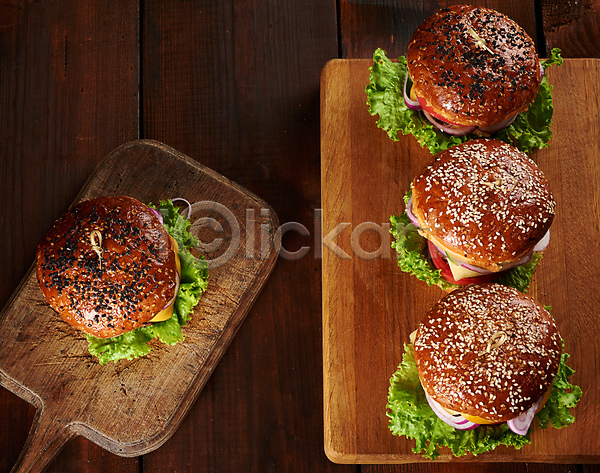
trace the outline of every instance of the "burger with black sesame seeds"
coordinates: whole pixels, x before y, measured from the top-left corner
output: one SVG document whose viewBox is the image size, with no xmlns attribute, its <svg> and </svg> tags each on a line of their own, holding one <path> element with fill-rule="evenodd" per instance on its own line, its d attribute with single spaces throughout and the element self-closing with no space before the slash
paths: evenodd
<svg viewBox="0 0 600 473">
<path fill-rule="evenodd" d="M 199 243 L 189 232 L 190 220 L 179 213 L 172 201 L 161 201 L 156 209 L 128 196 L 109 196 L 90 199 L 77 204 L 60 217 L 40 241 L 36 254 L 36 273 L 41 290 L 49 304 L 66 322 L 84 333 L 89 343 L 89 351 L 102 363 L 145 356 L 151 349 L 147 343 L 154 338 L 171 345 L 183 339 L 181 328 L 190 319 L 192 310 L 207 287 L 208 267 L 202 256 L 194 257 L 190 250 Z"/>
<path fill-rule="evenodd" d="M 508 17 L 492 9 L 465 5 L 455 5 L 441 10 L 424 21 L 413 34 L 406 53 L 395 62 L 390 61 L 383 50 L 379 49 L 374 53 L 374 64 L 371 69 L 370 82 L 366 89 L 370 113 L 379 115 L 378 126 L 386 131 L 392 140 L 398 140 L 399 134 L 413 134 L 421 145 L 436 153 L 451 146 L 475 137 L 492 136 L 513 144 L 527 152 L 546 146 L 551 137 L 550 127 L 553 110 L 551 91 L 544 70 L 551 65 L 563 63 L 559 50 L 555 48 L 547 60 L 540 62 L 533 41 L 523 29 Z"/>
<path fill-rule="evenodd" d="M 445 290 L 468 284 L 495 281 L 526 291 L 536 266 L 550 239 L 549 230 L 555 214 L 555 203 L 546 177 L 533 160 L 513 146 L 495 139 L 478 139 L 463 143 L 437 154 L 431 163 L 412 181 L 410 191 L 405 195 L 406 210 L 401 216 L 392 215 L 390 230 L 394 237 L 392 246 L 396 251 L 398 264 L 402 270 L 431 285 L 438 285 Z"/>
<path fill-rule="evenodd" d="M 533 420 L 537 417 L 539 426 L 545 429 L 550 422 L 557 429 L 575 421 L 568 409 L 575 407 L 582 394 L 581 389 L 568 381 L 574 371 L 565 364 L 568 356 L 563 350 L 563 342 L 549 310 L 530 297 L 512 288 L 496 284 L 468 285 L 451 293 L 439 301 L 426 315 L 406 345 L 403 360 L 391 378 L 387 404 L 390 430 L 396 435 L 406 436 L 417 441 L 413 451 L 433 459 L 440 455 L 439 447 L 448 447 L 455 456 L 484 453 L 502 445 L 512 446 L 518 449 L 529 443 Z"/>
</svg>

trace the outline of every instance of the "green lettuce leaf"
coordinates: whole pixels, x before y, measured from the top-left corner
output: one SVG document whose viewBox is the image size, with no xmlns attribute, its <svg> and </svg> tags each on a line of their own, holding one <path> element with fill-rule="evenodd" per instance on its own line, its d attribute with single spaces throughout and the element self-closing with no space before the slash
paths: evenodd
<svg viewBox="0 0 600 473">
<path fill-rule="evenodd" d="M 393 141 L 398 141 L 400 133 L 404 135 L 412 134 L 422 147 L 426 147 L 433 155 L 454 145 L 479 137 L 473 134 L 460 137 L 452 136 L 435 129 L 433 125 L 423 118 L 421 113 L 409 109 L 404 102 L 403 89 L 406 76 L 406 58 L 401 55 L 395 63 L 387 57 L 386 52 L 379 48 L 373 54 L 374 63 L 370 70 L 370 82 L 365 89 L 368 108 L 371 115 L 378 115 L 377 126 L 385 131 Z M 551 88 L 545 75 L 538 89 L 538 95 L 528 110 L 518 115 L 517 119 L 508 127 L 491 136 L 512 144 L 527 153 L 537 148 L 546 147 L 552 135 L 550 128 L 553 111 Z M 554 48 L 549 59 L 542 62 L 544 69 L 552 65 L 561 65 L 560 49 Z"/>
<path fill-rule="evenodd" d="M 388 136 L 394 141 L 398 141 L 400 132 L 404 135 L 412 134 L 417 140 L 421 146 L 426 147 L 434 154 L 467 140 L 467 137 L 458 137 L 446 134 L 434 128 L 432 124 L 425 120 L 420 113 L 410 110 L 404 102 L 403 90 L 406 73 L 406 58 L 402 56 L 398 58 L 398 62 L 392 62 L 382 49 L 377 49 L 373 56 L 374 64 L 370 69 L 370 84 L 366 86 L 367 102 L 371 115 L 379 115 L 377 126 L 387 132 Z"/>
<path fill-rule="evenodd" d="M 533 426 L 527 435 L 521 436 L 511 431 L 506 423 L 498 425 L 483 425 L 471 430 L 457 430 L 440 420 L 428 404 L 418 376 L 412 344 L 405 344 L 403 358 L 397 370 L 391 377 L 386 408 L 390 430 L 394 435 L 406 437 L 415 441 L 413 452 L 431 459 L 438 458 L 440 447 L 448 447 L 454 456 L 462 456 L 470 453 L 476 456 L 494 449 L 500 445 L 512 446 L 517 450 L 531 442 L 530 437 Z M 549 400 L 536 416 L 541 428 L 546 428 L 549 420 L 554 427 L 560 428 L 573 422 L 574 418 L 567 410 L 574 407 L 581 397 L 581 389 L 569 383 L 568 378 L 574 371 L 565 365 L 568 355 L 562 354 L 558 377 L 553 386 Z"/>
<path fill-rule="evenodd" d="M 561 356 L 561 362 L 557 376 L 554 383 L 554 387 L 551 393 L 549 400 L 540 411 L 537 415 L 538 420 L 541 428 L 546 428 L 550 422 L 554 427 L 559 429 L 574 422 L 574 418 L 568 409 L 575 407 L 578 402 L 581 398 L 583 393 L 580 387 L 576 385 L 572 385 L 569 381 L 570 376 L 574 373 L 574 370 L 567 366 L 566 362 L 569 356 L 567 353 L 563 352 Z"/>
<path fill-rule="evenodd" d="M 148 354 L 152 349 L 147 343 L 155 338 L 168 345 L 172 345 L 184 339 L 181 328 L 190 320 L 192 310 L 198 303 L 202 293 L 206 290 L 208 283 L 208 265 L 202 257 L 197 258 L 192 255 L 189 249 L 199 246 L 198 240 L 189 232 L 191 222 L 183 217 L 170 201 L 161 201 L 157 209 L 163 216 L 163 223 L 168 232 L 178 242 L 181 265 L 180 286 L 174 304 L 174 312 L 172 317 L 167 320 L 140 327 L 132 331 L 118 336 L 104 339 L 86 334 L 89 345 L 89 351 L 92 355 L 97 356 L 101 365 L 111 361 L 115 362 L 121 359 L 134 359 Z"/>
<path fill-rule="evenodd" d="M 542 257 L 542 253 L 538 252 L 534 252 L 529 262 L 525 264 L 515 267 L 495 280 L 494 282 L 507 286 L 513 287 L 521 292 L 525 293 L 528 289 L 535 270 Z"/>
<path fill-rule="evenodd" d="M 444 290 L 452 288 L 456 286 L 445 280 L 441 275 L 441 271 L 435 268 L 428 256 L 426 241 L 418 232 L 418 228 L 412 223 L 405 212 L 401 216 L 393 215 L 389 218 L 391 223 L 390 230 L 395 240 L 390 244 L 396 252 L 398 265 L 402 271 L 411 274 L 429 285 L 436 285 Z"/>
<path fill-rule="evenodd" d="M 436 268 L 429 257 L 427 246 L 427 240 L 419 234 L 418 229 L 410 220 L 406 211 L 399 216 L 394 214 L 390 218 L 390 232 L 395 240 L 390 244 L 396 253 L 398 265 L 402 271 L 412 275 L 431 286 L 436 285 L 445 290 L 460 287 L 445 280 L 441 275 L 441 271 Z M 512 287 L 522 292 L 527 292 L 533 275 L 538 264 L 542 257 L 541 253 L 535 252 L 528 263 L 513 268 L 494 281 L 500 284 Z M 411 194 L 410 190 L 404 197 L 405 205 L 407 205 Z"/>
<path fill-rule="evenodd" d="M 538 94 L 533 102 L 527 111 L 520 113 L 512 124 L 496 133 L 494 137 L 514 145 L 523 151 L 528 153 L 536 149 L 548 147 L 552 134 L 550 127 L 552 121 L 553 111 L 553 104 L 551 92 L 553 87 L 548 82 L 547 75 L 544 76 L 538 90 Z M 563 61 L 558 48 L 554 48 L 551 53 L 550 57 L 541 63 L 545 70 L 552 65 L 561 65 Z"/>
</svg>

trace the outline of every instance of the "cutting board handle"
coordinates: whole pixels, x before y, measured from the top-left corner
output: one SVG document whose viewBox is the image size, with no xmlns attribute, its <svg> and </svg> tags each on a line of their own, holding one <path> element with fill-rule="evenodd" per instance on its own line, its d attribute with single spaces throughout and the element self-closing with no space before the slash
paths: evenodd
<svg viewBox="0 0 600 473">
<path fill-rule="evenodd" d="M 25 444 L 16 463 L 12 468 L 11 473 L 32 473 L 41 472 L 52 462 L 55 457 L 66 444 L 75 434 L 69 425 L 65 425 L 54 415 L 56 414 L 44 406 L 37 410 L 32 426 Z"/>
</svg>

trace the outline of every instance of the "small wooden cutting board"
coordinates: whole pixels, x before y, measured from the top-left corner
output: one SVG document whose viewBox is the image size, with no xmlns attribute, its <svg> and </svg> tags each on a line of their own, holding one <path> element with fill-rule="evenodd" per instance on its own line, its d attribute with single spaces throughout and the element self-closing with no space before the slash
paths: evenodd
<svg viewBox="0 0 600 473">
<path fill-rule="evenodd" d="M 389 216 L 404 212 L 403 197 L 414 177 L 432 158 L 428 151 L 420 147 L 412 136 L 402 136 L 398 142 L 392 142 L 385 132 L 376 127 L 377 118 L 369 115 L 365 92 L 372 60 L 332 60 L 323 70 L 321 85 L 321 128 L 323 233 L 324 237 L 323 262 L 324 437 L 326 454 L 336 463 L 400 463 L 430 461 L 412 452 L 414 441 L 391 435 L 386 410 L 389 381 L 402 359 L 403 346 L 425 313 L 444 294 L 436 287 L 430 287 L 399 270 L 394 252 L 390 249 Z M 553 91 L 555 109 L 550 147 L 534 153 L 533 157 L 549 179 L 557 205 L 556 217 L 552 226 L 550 242 L 528 293 L 544 304 L 550 305 L 570 358 L 567 364 L 577 370 L 571 381 L 583 388 L 583 398 L 573 412 L 576 422 L 561 430 L 535 428 L 531 444 L 519 450 L 503 447 L 477 457 L 466 456 L 456 460 L 445 449 L 437 462 L 452 461 L 585 463 L 600 461 L 600 437 L 597 425 L 600 414 L 600 110 L 600 60 L 569 59 L 562 66 L 549 68 L 547 72 Z"/>
<path fill-rule="evenodd" d="M 87 352 L 87 342 L 81 333 L 62 321 L 46 302 L 40 291 L 33 266 L 0 314 L 0 384 L 37 407 L 36 418 L 22 453 L 13 471 L 41 471 L 72 436 L 82 435 L 109 451 L 122 456 L 137 456 L 158 448 L 173 434 L 192 405 L 233 338 L 277 261 L 272 238 L 279 225 L 273 209 L 256 196 L 220 175 L 167 146 L 153 141 L 135 141 L 122 146 L 107 156 L 86 184 L 74 203 L 94 197 L 108 195 L 129 195 L 147 203 L 182 197 L 192 204 L 192 231 L 203 244 L 200 252 L 209 262 L 209 284 L 189 323 L 183 327 L 184 341 L 172 346 L 151 342 L 152 350 L 149 355 L 132 361 L 123 360 L 102 366 Z"/>
</svg>

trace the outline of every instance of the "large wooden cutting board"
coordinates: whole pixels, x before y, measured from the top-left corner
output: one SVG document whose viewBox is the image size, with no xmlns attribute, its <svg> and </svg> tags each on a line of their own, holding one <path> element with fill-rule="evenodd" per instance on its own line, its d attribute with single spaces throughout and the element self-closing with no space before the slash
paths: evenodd
<svg viewBox="0 0 600 473">
<path fill-rule="evenodd" d="M 332 60 L 323 70 L 321 88 L 322 192 L 324 246 L 323 261 L 324 436 L 326 453 L 332 461 L 342 463 L 396 463 L 430 461 L 412 453 L 413 441 L 394 436 L 389 432 L 386 405 L 389 380 L 402 359 L 403 345 L 426 311 L 442 296 L 442 292 L 403 273 L 398 269 L 387 231 L 390 215 L 404 211 L 402 198 L 412 179 L 431 159 L 429 152 L 421 148 L 411 136 L 404 136 L 395 144 L 375 124 L 377 118 L 368 114 L 365 92 L 372 60 Z M 503 447 L 484 455 L 463 457 L 458 461 L 596 462 L 600 461 L 600 437 L 597 424 L 600 417 L 600 108 L 600 60 L 576 60 L 547 70 L 553 89 L 555 113 L 552 129 L 554 134 L 550 147 L 535 153 L 534 158 L 547 175 L 557 202 L 557 214 L 551 230 L 551 241 L 528 293 L 550 306 L 571 357 L 568 364 L 577 370 L 572 380 L 584 390 L 583 399 L 574 411 L 576 423 L 563 429 L 534 430 L 531 444 L 518 451 Z M 454 461 L 445 450 L 439 461 Z"/>
<path fill-rule="evenodd" d="M 273 239 L 278 223 L 275 213 L 264 201 L 220 175 L 165 145 L 149 141 L 136 141 L 118 148 L 105 159 L 82 190 L 75 202 L 102 195 L 129 195 L 148 203 L 175 197 L 186 198 L 192 205 L 192 231 L 204 245 L 202 252 L 209 261 L 209 285 L 194 313 L 192 319 L 183 329 L 185 340 L 173 346 L 154 343 L 150 355 L 131 361 L 124 360 L 102 366 L 87 351 L 87 342 L 81 334 L 61 320 L 45 301 L 37 283 L 35 271 L 30 271 L 0 315 L 0 383 L 36 407 L 37 413 L 30 435 L 14 471 L 42 471 L 71 436 L 82 435 L 115 454 L 126 456 L 140 455 L 159 447 L 174 433 L 230 343 L 264 284 L 276 261 Z"/>
</svg>

